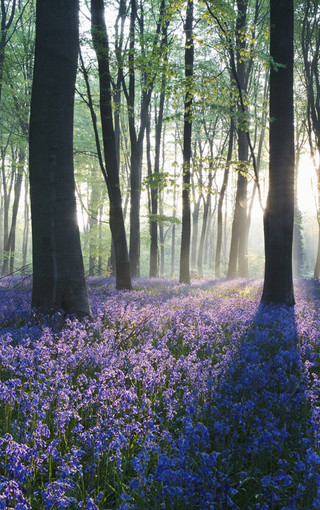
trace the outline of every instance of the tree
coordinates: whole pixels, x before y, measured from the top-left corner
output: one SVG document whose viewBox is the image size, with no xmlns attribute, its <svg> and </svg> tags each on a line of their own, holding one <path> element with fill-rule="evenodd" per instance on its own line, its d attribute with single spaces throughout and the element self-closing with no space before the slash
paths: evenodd
<svg viewBox="0 0 320 510">
<path fill-rule="evenodd" d="M 310 151 L 317 177 L 318 199 L 318 206 L 317 217 L 319 230 L 318 233 L 318 247 L 314 275 L 315 279 L 320 277 L 320 164 L 319 160 L 320 152 L 320 73 L 319 69 L 320 51 L 320 30 L 319 23 L 320 7 L 317 0 L 307 0 L 304 4 L 304 10 L 301 28 L 301 44 L 303 60 L 305 86 L 307 101 L 307 128 Z"/>
<path fill-rule="evenodd" d="M 160 192 L 159 181 L 161 179 L 160 168 L 160 156 L 162 129 L 163 123 L 165 96 L 165 92 L 167 77 L 168 54 L 166 50 L 167 46 L 167 35 L 168 27 L 165 21 L 162 26 L 162 39 L 165 50 L 165 54 L 162 71 L 161 86 L 158 111 L 155 115 L 155 146 L 154 169 L 152 173 L 152 166 L 149 165 L 151 172 L 149 172 L 150 180 L 150 252 L 150 265 L 149 276 L 154 277 L 158 276 L 159 269 L 158 266 L 158 225 L 157 221 L 159 196 Z"/>
<path fill-rule="evenodd" d="M 248 267 L 246 234 L 247 222 L 247 188 L 248 182 L 247 175 L 248 155 L 249 151 L 247 134 L 248 128 L 248 108 L 239 97 L 238 106 L 239 121 L 237 126 L 238 154 L 239 164 L 238 166 L 237 187 L 233 222 L 228 271 L 228 277 L 240 276 L 244 277 L 248 277 Z M 247 94 L 249 75 L 250 69 L 249 62 L 244 59 L 243 55 L 247 49 L 247 42 L 244 36 L 247 24 L 248 0 L 237 0 L 236 41 L 236 64 L 234 61 L 235 57 L 232 49 L 230 49 L 230 58 L 233 77 L 237 82 L 240 94 Z"/>
<path fill-rule="evenodd" d="M 33 275 L 32 306 L 42 313 L 49 314 L 61 309 L 68 313 L 75 314 L 81 317 L 89 314 L 90 310 L 85 281 L 76 210 L 74 172 L 73 165 L 73 122 L 74 98 L 79 42 L 78 0 L 54 0 L 38 0 L 36 8 L 36 38 L 34 72 L 31 105 L 29 155 L 33 250 Z"/>
<path fill-rule="evenodd" d="M 234 126 L 234 117 L 231 113 L 229 135 L 228 152 L 227 154 L 225 167 L 224 171 L 223 180 L 220 190 L 217 211 L 217 237 L 216 244 L 215 267 L 215 277 L 220 279 L 221 273 L 221 261 L 222 239 L 222 209 L 229 178 L 230 168 L 232 157 L 235 127 Z"/>
<path fill-rule="evenodd" d="M 8 41 L 9 36 L 8 35 L 9 30 L 13 23 L 15 13 L 16 5 L 16 0 L 9 1 L 1 0 L 0 4 L 1 14 L 1 18 L 0 25 L 1 29 L 0 40 L 0 101 L 2 94 L 2 88 L 4 72 L 5 52 Z"/>
<path fill-rule="evenodd" d="M 33 58 L 34 48 L 34 29 L 35 5 L 31 2 L 24 2 L 18 1 L 15 12 L 17 16 L 14 20 L 12 32 L 8 37 L 8 47 L 6 53 L 4 71 L 4 92 L 2 102 L 3 121 L 9 134 L 8 141 L 11 147 L 11 167 L 8 173 L 9 185 L 5 182 L 6 176 L 2 171 L 4 199 L 4 233 L 3 240 L 4 256 L 2 268 L 2 274 L 13 273 L 15 260 L 16 234 L 17 220 L 21 194 L 22 182 L 26 175 L 26 157 L 29 132 L 29 125 L 28 121 L 31 92 Z M 9 209 L 11 205 L 11 225 L 9 225 Z M 13 200 L 10 199 L 11 191 L 14 195 Z"/>
<path fill-rule="evenodd" d="M 14 197 L 12 211 L 11 224 L 10 231 L 8 228 L 8 234 L 6 239 L 4 239 L 4 257 L 2 269 L 2 274 L 5 275 L 9 272 L 13 274 L 14 268 L 14 257 L 15 247 L 16 231 L 17 217 L 20 198 L 21 192 L 23 172 L 23 167 L 25 159 L 25 153 L 20 148 L 19 152 L 18 161 L 15 161 L 15 158 L 13 154 L 12 161 L 12 172 L 15 177 L 14 190 Z"/>
<path fill-rule="evenodd" d="M 213 142 L 211 138 L 209 142 L 210 146 L 210 151 L 209 170 L 207 190 L 206 197 L 203 197 L 204 208 L 203 213 L 202 225 L 200 237 L 197 265 L 198 273 L 199 277 L 203 275 L 203 260 L 204 246 L 207 229 L 210 209 L 211 209 L 211 197 L 212 193 L 213 173 Z"/>
<path fill-rule="evenodd" d="M 165 0 L 160 0 L 159 12 L 154 35 L 145 34 L 145 12 L 143 3 L 138 4 L 137 0 L 130 0 L 129 52 L 125 51 L 121 46 L 124 40 L 121 36 L 116 43 L 116 53 L 123 92 L 127 103 L 127 107 L 130 143 L 130 250 L 130 260 L 131 276 L 140 276 L 140 213 L 142 169 L 144 137 L 148 122 L 149 108 L 156 77 L 161 61 L 165 40 L 161 36 L 161 28 L 165 14 Z M 125 7 L 121 1 L 119 7 L 119 18 L 124 19 L 126 15 Z M 137 96 L 138 91 L 140 95 L 140 115 L 136 116 Z M 128 81 L 124 72 L 125 55 L 128 54 L 127 68 L 128 72 Z M 138 37 L 141 53 L 139 54 L 136 45 Z M 140 80 L 137 79 L 140 73 Z"/>
<path fill-rule="evenodd" d="M 265 272 L 262 302 L 266 304 L 270 303 L 285 304 L 290 306 L 294 304 L 294 297 L 292 277 L 292 250 L 294 207 L 294 120 L 293 97 L 293 23 L 294 19 L 293 0 L 270 0 L 270 51 L 271 59 L 270 82 L 270 132 L 269 191 L 264 216 L 265 256 Z"/>
<path fill-rule="evenodd" d="M 254 178 L 253 196 L 257 187 L 260 200 L 260 188 L 258 178 L 258 169 L 254 149 L 254 145 L 251 140 L 251 119 L 257 117 L 253 112 L 254 97 L 252 98 L 252 88 L 254 84 L 254 91 L 261 87 L 262 80 L 252 75 L 257 74 L 256 64 L 262 61 L 265 67 L 266 62 L 263 39 L 265 39 L 264 20 L 266 16 L 265 9 L 265 3 L 258 0 L 238 0 L 234 2 L 213 4 L 206 1 L 207 11 L 214 20 L 218 28 L 218 34 L 220 42 L 219 55 L 224 55 L 227 62 L 231 80 L 229 116 L 234 123 L 232 130 L 236 136 L 238 157 L 237 172 L 237 182 L 227 276 L 232 277 L 239 276 L 248 277 L 248 239 L 250 223 L 250 206 L 248 207 L 249 166 L 252 162 Z M 221 189 L 222 197 L 218 204 L 218 227 L 215 272 L 219 277 L 221 260 L 222 206 L 228 180 L 230 161 L 225 170 L 223 182 Z M 233 139 L 229 138 L 230 157 L 231 157 Z"/>
<path fill-rule="evenodd" d="M 183 178 L 182 201 L 182 225 L 181 240 L 180 263 L 180 283 L 190 283 L 190 243 L 191 225 L 190 202 L 190 176 L 191 148 L 192 124 L 193 85 L 193 72 L 194 50 L 193 36 L 192 32 L 193 28 L 193 0 L 188 0 L 187 5 L 187 12 L 185 26 L 185 35 L 186 39 L 185 48 L 185 69 L 186 87 L 184 107 L 184 121 L 183 144 Z"/>
<path fill-rule="evenodd" d="M 100 89 L 100 111 L 102 126 L 105 165 L 104 176 L 107 184 L 110 203 L 110 226 L 114 245 L 116 264 L 116 287 L 119 289 L 131 289 L 130 266 L 122 208 L 119 175 L 119 164 L 117 157 L 115 136 L 112 117 L 111 90 L 111 82 L 109 66 L 109 45 L 104 16 L 104 5 L 103 0 L 91 0 L 92 32 L 92 38 L 98 62 Z"/>
</svg>

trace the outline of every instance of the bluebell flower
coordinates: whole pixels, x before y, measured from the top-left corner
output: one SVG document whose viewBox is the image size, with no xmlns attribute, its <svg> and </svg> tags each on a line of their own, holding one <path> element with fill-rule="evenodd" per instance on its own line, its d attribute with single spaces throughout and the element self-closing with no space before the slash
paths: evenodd
<svg viewBox="0 0 320 510">
<path fill-rule="evenodd" d="M 22 492 L 18 504 L 27 505 L 30 497 L 36 497 L 45 508 L 97 508 L 106 506 L 107 494 L 100 489 L 111 479 L 119 480 L 118 489 L 110 489 L 113 507 L 134 509 L 140 496 L 142 504 L 162 509 L 168 504 L 207 509 L 243 506 L 252 489 L 259 499 L 251 499 L 251 508 L 299 508 L 305 500 L 310 508 L 319 498 L 319 409 L 320 384 L 316 369 L 319 365 L 320 323 L 317 310 L 304 298 L 303 293 L 314 292 L 314 282 L 300 283 L 295 321 L 287 307 L 267 307 L 256 315 L 259 305 L 260 282 L 218 282 L 210 291 L 194 285 L 182 287 L 175 282 L 162 282 L 160 290 L 156 281 L 139 280 L 140 291 L 118 293 L 102 279 L 91 279 L 94 320 L 81 323 L 69 318 L 61 330 L 48 324 L 33 324 L 31 318 L 23 327 L 5 328 L 0 334 L 0 364 L 5 375 L 0 385 L 0 405 L 10 413 L 8 433 L 0 437 L 0 469 L 8 475 L 3 487 Z M 82 495 L 83 501 L 77 501 L 84 480 L 88 496 Z M 46 485 L 42 492 L 38 484 L 39 479 Z M 122 494 L 131 499 L 121 501 Z"/>
</svg>

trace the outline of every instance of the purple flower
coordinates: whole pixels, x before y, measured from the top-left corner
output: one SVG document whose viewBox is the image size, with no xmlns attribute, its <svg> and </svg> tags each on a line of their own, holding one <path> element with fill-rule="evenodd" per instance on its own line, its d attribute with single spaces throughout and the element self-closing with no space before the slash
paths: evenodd
<svg viewBox="0 0 320 510">
<path fill-rule="evenodd" d="M 0 471 L 7 476 L 0 481 L 0 509 L 13 504 L 30 509 L 30 501 L 42 508 L 160 508 L 168 506 L 198 508 L 272 508 L 316 508 L 320 490 L 319 467 L 320 328 L 316 282 L 300 282 L 296 291 L 297 303 L 294 317 L 292 309 L 271 306 L 259 309 L 261 282 L 236 281 L 195 283 L 189 286 L 181 286 L 172 281 L 138 280 L 139 291 L 117 292 L 103 279 L 89 279 L 95 320 L 90 322 L 68 319 L 62 329 L 50 324 L 39 325 L 28 318 L 22 327 L 10 327 L 8 322 L 0 335 L 0 364 L 3 376 L 0 383 L 0 399 L 3 435 L 0 439 Z M 13 301 L 4 305 L 12 318 L 17 317 Z"/>
</svg>

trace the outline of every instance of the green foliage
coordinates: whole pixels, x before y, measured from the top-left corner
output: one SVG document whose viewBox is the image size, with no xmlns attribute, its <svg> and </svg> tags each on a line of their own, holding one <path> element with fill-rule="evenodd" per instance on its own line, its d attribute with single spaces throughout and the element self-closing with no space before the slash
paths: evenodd
<svg viewBox="0 0 320 510">
<path fill-rule="evenodd" d="M 181 220 L 174 216 L 169 216 L 162 214 L 151 214 L 151 213 L 148 215 L 151 222 L 155 222 L 159 225 L 166 226 L 174 224 L 181 224 Z"/>
<path fill-rule="evenodd" d="M 157 173 L 153 173 L 152 175 L 148 175 L 143 179 L 142 188 L 142 189 L 146 189 L 148 188 L 160 191 L 163 191 L 168 185 L 170 181 L 168 172 L 161 172 Z"/>
</svg>

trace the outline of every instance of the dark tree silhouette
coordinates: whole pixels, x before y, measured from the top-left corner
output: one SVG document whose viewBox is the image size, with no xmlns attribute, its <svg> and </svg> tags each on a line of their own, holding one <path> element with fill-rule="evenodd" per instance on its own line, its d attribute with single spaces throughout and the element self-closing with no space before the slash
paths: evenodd
<svg viewBox="0 0 320 510">
<path fill-rule="evenodd" d="M 183 179 L 182 202 L 182 226 L 181 241 L 180 264 L 180 283 L 190 283 L 190 243 L 191 225 L 190 202 L 190 172 L 191 150 L 192 120 L 192 109 L 193 97 L 192 86 L 193 70 L 194 50 L 192 29 L 193 27 L 193 0 L 188 0 L 187 7 L 187 13 L 185 27 L 186 40 L 185 49 L 185 66 L 186 88 L 184 111 L 183 157 Z"/>
<path fill-rule="evenodd" d="M 269 189 L 267 202 L 264 217 L 265 253 L 265 276 L 262 300 L 265 304 L 270 303 L 286 304 L 290 306 L 294 304 L 294 298 L 292 276 L 292 250 L 294 207 L 294 121 L 293 98 L 293 27 L 294 21 L 293 0 L 270 0 L 270 52 L 273 63 L 270 73 L 270 152 L 269 175 Z"/>
<path fill-rule="evenodd" d="M 48 314 L 61 309 L 68 313 L 73 313 L 81 317 L 90 313 L 88 298 L 84 277 L 83 264 L 76 212 L 75 189 L 73 162 L 73 120 L 75 81 L 76 77 L 79 39 L 78 0 L 38 0 L 36 10 L 36 34 L 35 57 L 30 120 L 30 177 L 33 242 L 33 280 L 32 305 L 40 312 Z"/>
<path fill-rule="evenodd" d="M 91 0 L 92 32 L 92 38 L 98 62 L 100 91 L 100 111 L 102 127 L 105 165 L 104 176 L 107 185 L 110 202 L 110 225 L 114 246 L 116 265 L 116 287 L 119 289 L 132 289 L 130 274 L 130 266 L 122 208 L 119 175 L 119 164 L 117 160 L 117 155 L 112 113 L 111 82 L 109 66 L 109 45 L 104 15 L 104 5 L 103 0 Z"/>
</svg>

